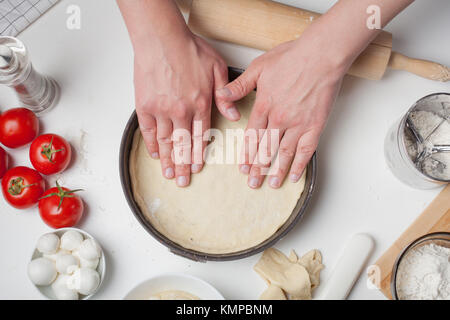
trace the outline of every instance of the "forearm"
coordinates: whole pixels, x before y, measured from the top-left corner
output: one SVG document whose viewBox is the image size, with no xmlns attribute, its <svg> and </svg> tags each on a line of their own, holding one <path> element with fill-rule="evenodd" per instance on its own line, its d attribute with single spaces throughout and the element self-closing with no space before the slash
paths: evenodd
<svg viewBox="0 0 450 320">
<path fill-rule="evenodd" d="M 151 43 L 156 44 L 165 41 L 175 42 L 181 37 L 186 36 L 189 32 L 183 17 L 176 4 L 173 0 L 117 0 L 120 9 L 124 19 L 134 48 Z"/>
<path fill-rule="evenodd" d="M 398 14 L 415 0 L 341 0 L 317 21 L 317 28 L 321 28 L 324 34 L 329 34 L 326 41 L 329 41 L 329 47 L 333 49 L 339 57 L 336 58 L 344 60 L 349 65 L 355 59 L 380 32 L 380 29 L 370 29 L 367 24 L 368 19 L 371 13 L 367 13 L 368 7 L 374 5 L 380 7 L 380 27 L 382 28 L 386 25 Z"/>
</svg>

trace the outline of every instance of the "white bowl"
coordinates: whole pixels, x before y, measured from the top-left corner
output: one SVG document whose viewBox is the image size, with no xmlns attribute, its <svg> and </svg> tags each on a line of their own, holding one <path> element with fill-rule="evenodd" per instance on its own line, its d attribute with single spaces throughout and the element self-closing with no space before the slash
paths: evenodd
<svg viewBox="0 0 450 320">
<path fill-rule="evenodd" d="M 105 276 L 106 265 L 105 262 L 105 257 L 102 249 L 100 260 L 96 270 L 99 274 L 100 278 L 100 282 L 97 288 L 94 292 L 89 295 L 79 295 L 80 299 L 78 300 L 85 300 L 89 299 L 98 291 L 101 286 Z M 64 233 L 71 230 L 76 231 L 82 234 L 85 239 L 94 239 L 96 242 L 96 239 L 88 233 L 80 229 L 76 228 L 72 228 L 61 228 L 49 233 L 53 233 L 57 235 L 60 239 Z M 51 287 L 51 285 L 47 286 L 38 286 L 33 284 L 39 291 L 43 296 L 49 299 L 53 300 L 57 299 Z M 30 261 L 43 256 L 44 255 L 35 248 Z"/>
<path fill-rule="evenodd" d="M 224 300 L 224 298 L 217 289 L 205 281 L 190 275 L 178 273 L 167 273 L 148 279 L 135 287 L 123 298 L 126 300 L 148 300 L 150 296 L 155 295 L 161 292 L 175 290 L 180 290 L 194 295 L 203 300 Z"/>
</svg>

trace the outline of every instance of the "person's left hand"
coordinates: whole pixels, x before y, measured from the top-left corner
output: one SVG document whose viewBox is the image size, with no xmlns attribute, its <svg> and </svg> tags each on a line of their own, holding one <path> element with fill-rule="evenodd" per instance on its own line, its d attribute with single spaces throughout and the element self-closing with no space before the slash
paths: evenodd
<svg viewBox="0 0 450 320">
<path fill-rule="evenodd" d="M 235 80 L 216 92 L 216 96 L 220 101 L 232 102 L 242 98 L 257 86 L 256 98 L 246 130 L 247 139 L 252 134 L 248 134 L 250 129 L 256 130 L 258 141 L 257 152 L 249 152 L 253 146 L 244 147 L 245 160 L 240 163 L 240 172 L 249 174 L 248 185 L 252 188 L 259 188 L 262 184 L 267 171 L 269 171 L 269 185 L 274 188 L 279 188 L 288 174 L 291 182 L 298 182 L 306 166 L 316 149 L 320 136 L 340 87 L 341 81 L 352 61 L 329 47 L 325 34 L 319 27 L 309 29 L 297 40 L 282 44 L 254 60 L 243 74 Z M 278 140 L 276 146 L 270 150 L 274 138 Z M 265 157 L 270 161 L 259 161 Z"/>
</svg>

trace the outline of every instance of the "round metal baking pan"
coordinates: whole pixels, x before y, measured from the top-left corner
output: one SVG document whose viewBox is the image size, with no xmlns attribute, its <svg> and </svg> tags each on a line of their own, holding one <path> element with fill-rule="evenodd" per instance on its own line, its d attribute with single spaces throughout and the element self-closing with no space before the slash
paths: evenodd
<svg viewBox="0 0 450 320">
<path fill-rule="evenodd" d="M 215 254 L 205 253 L 185 248 L 169 239 L 158 231 L 145 217 L 134 198 L 131 185 L 131 179 L 129 169 L 129 159 L 133 141 L 134 134 L 138 126 L 137 114 L 134 111 L 127 124 L 122 137 L 120 152 L 120 175 L 122 188 L 128 203 L 133 213 L 142 226 L 155 238 L 169 249 L 172 253 L 197 261 L 224 261 L 235 260 L 251 256 L 271 247 L 288 233 L 302 217 L 311 198 L 315 185 L 317 170 L 317 165 L 316 154 L 314 154 L 307 167 L 305 188 L 294 209 L 291 215 L 285 223 L 270 237 L 258 245 L 248 249 L 236 252 L 225 254 Z M 230 69 L 230 81 L 243 71 L 237 69 Z"/>
</svg>

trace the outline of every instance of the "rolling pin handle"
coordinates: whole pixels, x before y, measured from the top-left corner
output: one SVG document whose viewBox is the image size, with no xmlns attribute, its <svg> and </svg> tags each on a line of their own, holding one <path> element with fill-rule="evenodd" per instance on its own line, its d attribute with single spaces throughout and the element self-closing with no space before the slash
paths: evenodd
<svg viewBox="0 0 450 320">
<path fill-rule="evenodd" d="M 445 82 L 450 81 L 450 68 L 435 62 L 424 60 L 411 58 L 399 53 L 393 51 L 391 55 L 389 63 L 389 67 L 396 70 L 404 70 L 430 80 Z"/>
</svg>

